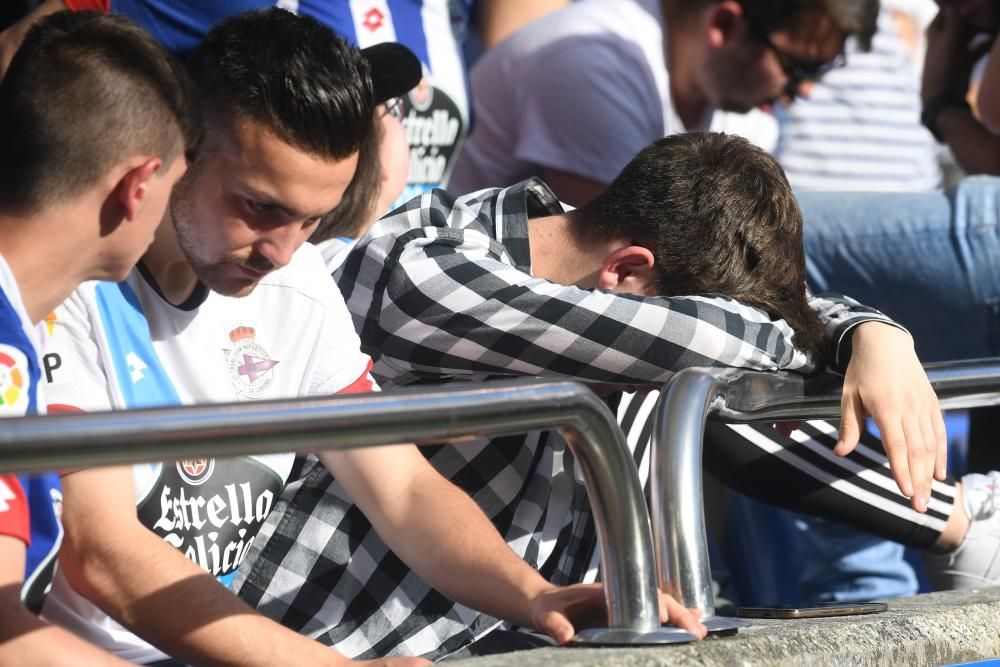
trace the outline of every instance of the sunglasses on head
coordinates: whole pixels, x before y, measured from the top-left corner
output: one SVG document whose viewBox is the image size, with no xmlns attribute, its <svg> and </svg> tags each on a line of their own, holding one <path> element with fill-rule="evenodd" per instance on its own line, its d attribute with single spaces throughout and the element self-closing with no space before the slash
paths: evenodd
<svg viewBox="0 0 1000 667">
<path fill-rule="evenodd" d="M 755 22 L 750 15 L 744 14 L 744 19 L 753 37 L 774 53 L 783 72 L 788 80 L 784 89 L 785 94 L 793 98 L 798 95 L 801 87 L 805 82 L 816 81 L 828 72 L 844 64 L 844 54 L 838 54 L 832 61 L 806 61 L 788 53 L 776 46 L 770 38 L 767 30 Z"/>
<path fill-rule="evenodd" d="M 403 102 L 402 98 L 398 97 L 391 98 L 383 103 L 384 107 L 384 114 L 389 115 L 401 121 L 404 119 Z"/>
</svg>

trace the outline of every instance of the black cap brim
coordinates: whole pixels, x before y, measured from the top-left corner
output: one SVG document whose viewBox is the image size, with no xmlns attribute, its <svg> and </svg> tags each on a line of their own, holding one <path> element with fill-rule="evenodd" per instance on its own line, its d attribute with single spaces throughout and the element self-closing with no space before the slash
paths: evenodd
<svg viewBox="0 0 1000 667">
<path fill-rule="evenodd" d="M 381 104 L 390 99 L 403 96 L 418 85 L 423 75 L 420 60 L 406 47 L 396 42 L 384 42 L 360 50 L 370 65 L 375 104 Z"/>
</svg>

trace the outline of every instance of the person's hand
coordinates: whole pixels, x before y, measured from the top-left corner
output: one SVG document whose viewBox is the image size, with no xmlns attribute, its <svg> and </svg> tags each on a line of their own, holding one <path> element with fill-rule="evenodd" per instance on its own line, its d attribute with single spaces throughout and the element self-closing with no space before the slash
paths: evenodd
<svg viewBox="0 0 1000 667">
<path fill-rule="evenodd" d="M 548 588 L 531 600 L 530 617 L 535 628 L 546 633 L 561 644 L 567 644 L 575 635 L 577 630 L 593 627 L 606 627 L 608 622 L 603 585 L 598 584 L 578 584 L 569 586 Z M 686 609 L 670 596 L 660 591 L 659 595 L 660 623 L 670 623 L 703 639 L 708 630 L 699 621 L 700 611 Z"/>
<path fill-rule="evenodd" d="M 910 499 L 914 510 L 925 513 L 930 497 L 932 477 L 944 480 L 946 475 L 947 437 L 937 398 L 915 353 L 912 340 L 906 332 L 893 326 L 877 322 L 867 322 L 854 329 L 852 356 L 845 375 L 841 406 L 842 414 L 839 438 L 833 452 L 844 457 L 854 450 L 859 440 L 865 416 L 871 416 L 879 429 L 892 474 L 901 492 Z"/>
<path fill-rule="evenodd" d="M 927 43 L 921 92 L 922 100 L 925 105 L 933 98 L 943 94 L 950 94 L 960 99 L 965 98 L 969 88 L 972 70 L 976 62 L 986 53 L 990 46 L 989 42 L 984 43 L 974 40 L 976 32 L 962 18 L 954 7 L 949 5 L 941 7 L 939 13 L 927 29 Z"/>
</svg>

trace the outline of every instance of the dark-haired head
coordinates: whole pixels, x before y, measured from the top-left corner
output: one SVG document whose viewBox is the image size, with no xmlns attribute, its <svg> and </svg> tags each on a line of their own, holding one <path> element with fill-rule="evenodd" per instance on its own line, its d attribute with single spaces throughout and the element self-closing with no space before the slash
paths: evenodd
<svg viewBox="0 0 1000 667">
<path fill-rule="evenodd" d="M 830 17 L 835 25 L 847 36 L 853 36 L 864 50 L 868 49 L 875 31 L 879 6 L 878 0 L 740 0 L 745 15 L 755 28 L 768 32 L 784 28 L 793 28 L 802 17 L 813 12 L 823 14 Z"/>
<path fill-rule="evenodd" d="M 676 47 L 685 52 L 671 64 L 671 71 L 680 70 L 710 105 L 728 111 L 746 113 L 763 104 L 800 95 L 807 83 L 821 78 L 826 72 L 842 63 L 846 40 L 852 36 L 863 50 L 867 50 L 876 27 L 879 0 L 666 0 L 668 21 L 682 37 Z"/>
<path fill-rule="evenodd" d="M 43 18 L 27 33 L 0 86 L 0 206 L 23 214 L 83 193 L 120 161 L 138 154 L 157 155 L 167 168 L 178 155 L 194 149 L 200 137 L 200 119 L 188 76 L 167 51 L 142 29 L 121 16 L 65 11 Z"/>
<path fill-rule="evenodd" d="M 783 172 L 773 156 L 739 137 L 717 133 L 693 133 L 667 137 L 648 146 L 629 163 L 603 193 L 573 214 L 574 229 L 584 238 L 627 239 L 652 251 L 656 278 L 651 292 L 664 295 L 722 294 L 763 309 L 787 321 L 794 331 L 797 347 L 812 354 L 819 365 L 823 360 L 823 328 L 807 304 L 801 212 Z"/>
<path fill-rule="evenodd" d="M 372 172 L 378 177 L 377 138 L 374 134 L 372 78 L 364 55 L 317 22 L 276 8 L 237 15 L 215 26 L 188 59 L 188 69 L 200 93 L 206 119 L 206 143 L 171 199 L 171 217 L 179 246 L 201 282 L 220 293 L 232 296 L 248 295 L 265 275 L 288 264 L 312 233 L 350 225 L 335 213 L 346 204 L 345 215 L 359 215 L 367 208 L 365 193 L 350 189 L 351 184 L 366 185 Z"/>
<path fill-rule="evenodd" d="M 357 152 L 371 131 L 373 107 L 371 74 L 367 62 L 358 51 L 317 21 L 278 9 L 242 13 L 214 27 L 190 56 L 187 67 L 200 93 L 211 122 L 226 122 L 233 118 L 251 121 L 264 127 L 290 145 L 318 157 L 341 160 Z"/>
</svg>

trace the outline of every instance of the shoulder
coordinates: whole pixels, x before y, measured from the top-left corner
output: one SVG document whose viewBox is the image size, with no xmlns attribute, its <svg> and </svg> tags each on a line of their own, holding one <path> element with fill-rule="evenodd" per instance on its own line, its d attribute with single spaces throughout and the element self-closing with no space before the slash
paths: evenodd
<svg viewBox="0 0 1000 667">
<path fill-rule="evenodd" d="M 409 242 L 414 239 L 432 239 L 450 236 L 448 230 L 460 231 L 485 231 L 492 228 L 493 210 L 499 198 L 512 188 L 491 188 L 459 196 L 440 188 L 435 188 L 412 199 L 377 222 L 357 245 L 355 252 L 365 252 L 373 246 L 385 248 L 387 243 Z"/>
<path fill-rule="evenodd" d="M 4 298 L 0 304 L 0 417 L 24 415 L 36 408 L 34 399 L 40 375 L 38 364 L 39 352 L 25 334 L 20 316 Z"/>
<path fill-rule="evenodd" d="M 583 59 L 584 64 L 604 62 L 608 55 L 616 56 L 607 65 L 627 70 L 635 56 L 663 58 L 663 33 L 655 3 L 632 0 L 617 0 L 598 2 L 579 2 L 530 23 L 512 36 L 486 53 L 472 71 L 473 82 L 480 78 L 487 82 L 496 75 L 497 70 L 508 71 L 518 77 L 531 76 L 535 65 L 549 71 L 569 60 Z M 575 77 L 586 73 L 586 68 L 578 65 L 563 71 L 565 75 Z"/>
</svg>

